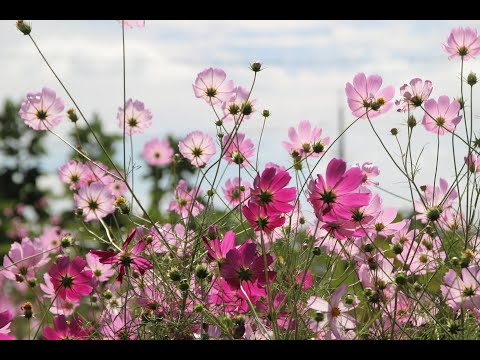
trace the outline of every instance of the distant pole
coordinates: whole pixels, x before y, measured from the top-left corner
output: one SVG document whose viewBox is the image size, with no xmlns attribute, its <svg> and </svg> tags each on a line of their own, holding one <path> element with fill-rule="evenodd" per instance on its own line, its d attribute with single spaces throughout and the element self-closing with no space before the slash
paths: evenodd
<svg viewBox="0 0 480 360">
<path fill-rule="evenodd" d="M 338 93 L 338 134 L 340 134 L 345 128 L 344 115 L 343 106 L 343 102 L 342 104 L 343 98 L 342 93 L 340 90 Z M 344 142 L 346 133 L 339 139 L 338 144 L 338 157 L 346 161 L 345 156 L 345 142 Z"/>
</svg>

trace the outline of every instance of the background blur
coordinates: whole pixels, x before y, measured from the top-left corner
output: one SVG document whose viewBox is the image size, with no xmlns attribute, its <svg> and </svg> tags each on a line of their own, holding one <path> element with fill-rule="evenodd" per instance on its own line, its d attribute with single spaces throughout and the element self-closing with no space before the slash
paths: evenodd
<svg viewBox="0 0 480 360">
<path fill-rule="evenodd" d="M 453 26 L 478 26 L 479 22 L 467 21 L 147 21 L 144 29 L 126 29 L 127 96 L 142 100 L 154 113 L 153 126 L 146 134 L 134 136 L 134 152 L 139 169 L 135 172 L 136 189 L 142 199 L 148 197 L 148 188 L 142 180 L 147 167 L 141 158 L 144 143 L 153 137 L 173 136 L 181 138 L 194 128 L 214 134 L 213 115 L 204 101 L 195 98 L 191 86 L 197 73 L 208 67 L 222 67 L 236 85 L 250 86 L 253 74 L 248 67 L 255 59 L 264 63 L 265 71 L 260 72 L 253 96 L 257 100 L 257 110 L 269 109 L 272 116 L 268 119 L 261 149 L 261 164 L 272 161 L 289 167 L 291 160 L 280 142 L 288 138 L 287 129 L 305 118 L 323 128 L 323 134 L 334 139 L 340 132 L 339 118 L 343 117 L 347 126 L 353 119 L 346 104 L 344 86 L 358 72 L 382 75 L 385 85 L 394 85 L 397 89 L 415 77 L 432 80 L 434 88 L 432 96 L 436 98 L 441 95 L 459 96 L 460 61 L 449 61 L 441 46 Z M 121 135 L 116 122 L 117 108 L 123 104 L 121 27 L 116 21 L 32 21 L 32 35 L 86 115 L 98 114 L 103 131 L 110 136 Z M 2 52 L 0 59 L 0 99 L 13 99 L 9 112 L 15 113 L 14 104 L 18 104 L 29 91 L 39 91 L 44 85 L 53 88 L 65 101 L 66 109 L 72 105 L 30 41 L 17 30 L 13 21 L 0 21 L 0 41 Z M 360 122 L 343 138 L 343 157 L 350 164 L 372 161 L 381 167 L 380 185 L 402 196 L 409 196 L 408 185 L 386 155 L 366 122 Z M 34 181 L 40 189 L 61 197 L 65 188 L 58 180 L 56 169 L 69 159 L 70 150 L 50 134 L 44 138 L 45 154 L 28 153 L 17 160 L 22 166 L 32 162 L 42 172 Z M 414 134 L 414 148 L 417 153 L 425 146 L 425 150 L 419 162 L 421 169 L 418 179 L 419 183 L 433 183 L 436 148 L 436 136 L 425 131 L 420 123 Z M 406 136 L 406 116 L 394 111 L 372 120 L 394 155 L 400 154 L 394 139 L 388 132 L 397 126 L 404 141 Z M 453 177 L 452 169 L 451 141 L 449 136 L 441 141 L 439 176 L 451 181 Z M 257 143 L 262 117 L 258 114 L 243 124 L 243 131 Z M 386 206 L 395 206 L 404 211 L 410 211 L 409 203 L 381 191 Z M 50 215 L 74 208 L 71 194 L 55 202 Z M 60 134 L 67 135 L 72 129 L 72 124 L 65 120 L 57 129 Z M 476 60 L 465 63 L 465 73 L 480 70 Z M 0 171 L 12 161 L 4 151 L 0 153 Z M 7 142 L 12 129 L 5 127 L 1 133 L 3 145 Z M 18 195 L 15 188 L 3 188 L 3 196 L 8 193 L 12 200 Z M 28 133 L 30 129 L 21 123 L 16 131 Z M 316 171 L 323 172 L 328 161 L 323 161 Z M 338 146 L 328 157 L 338 156 Z M 462 162 L 464 154 L 460 153 L 457 158 Z M 122 159 L 119 152 L 115 159 Z"/>
</svg>

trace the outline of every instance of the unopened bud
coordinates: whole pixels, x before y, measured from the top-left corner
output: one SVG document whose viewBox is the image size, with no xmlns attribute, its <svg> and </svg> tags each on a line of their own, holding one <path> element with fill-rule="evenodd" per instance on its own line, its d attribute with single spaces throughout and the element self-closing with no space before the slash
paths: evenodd
<svg viewBox="0 0 480 360">
<path fill-rule="evenodd" d="M 258 72 L 262 70 L 262 64 L 259 62 L 257 61 L 255 62 L 250 65 L 250 69 L 255 72 Z"/>
<path fill-rule="evenodd" d="M 264 118 L 268 118 L 270 115 L 270 111 L 266 109 L 264 111 L 263 109 L 262 115 Z"/>
<path fill-rule="evenodd" d="M 25 35 L 29 35 L 32 29 L 31 25 L 23 20 L 17 20 L 16 25 L 17 29 Z"/>
<path fill-rule="evenodd" d="M 467 77 L 467 83 L 471 86 L 475 85 L 477 82 L 478 81 L 477 78 L 476 74 L 472 72 L 470 72 Z"/>
<path fill-rule="evenodd" d="M 26 319 L 31 319 L 33 316 L 33 311 L 32 309 L 33 307 L 31 302 L 25 302 L 21 308 Z"/>
<path fill-rule="evenodd" d="M 416 126 L 417 124 L 416 118 L 412 115 L 410 115 L 407 120 L 407 123 L 408 127 L 412 128 Z"/>
<path fill-rule="evenodd" d="M 62 238 L 61 243 L 61 247 L 65 249 L 73 245 L 74 241 L 73 237 L 69 234 L 67 234 Z"/>
<path fill-rule="evenodd" d="M 396 128 L 392 128 L 390 131 L 393 136 L 394 134 L 394 136 L 398 135 L 398 129 Z"/>
<path fill-rule="evenodd" d="M 78 117 L 74 108 L 71 108 L 67 110 L 67 115 L 70 120 L 74 123 L 76 123 L 78 121 Z"/>
</svg>

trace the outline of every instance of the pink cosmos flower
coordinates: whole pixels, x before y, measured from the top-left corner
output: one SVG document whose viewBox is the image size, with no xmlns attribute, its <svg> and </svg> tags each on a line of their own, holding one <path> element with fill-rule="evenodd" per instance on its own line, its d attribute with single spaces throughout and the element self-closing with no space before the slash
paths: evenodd
<svg viewBox="0 0 480 360">
<path fill-rule="evenodd" d="M 110 265 L 102 264 L 97 256 L 96 256 L 91 253 L 86 254 L 87 268 L 92 271 L 92 274 L 95 280 L 99 282 L 105 282 L 109 280 L 114 274 L 114 270 Z"/>
<path fill-rule="evenodd" d="M 215 68 L 207 68 L 198 74 L 193 87 L 196 98 L 202 98 L 209 104 L 214 105 L 229 100 L 232 95 L 234 88 L 234 84 L 232 80 L 226 81 L 226 73 L 221 69 Z"/>
<path fill-rule="evenodd" d="M 215 144 L 211 136 L 203 133 L 197 130 L 189 133 L 183 140 L 179 142 L 179 150 L 182 155 L 189 160 L 193 166 L 197 167 L 201 167 L 205 165 L 216 153 Z"/>
<path fill-rule="evenodd" d="M 387 237 L 394 234 L 405 226 L 406 222 L 405 221 L 393 222 L 397 216 L 397 210 L 394 208 L 389 208 L 382 210 L 371 224 L 371 225 L 367 227 L 367 230 L 380 236 Z"/>
<path fill-rule="evenodd" d="M 254 106 L 256 102 L 256 99 L 250 100 L 252 99 L 247 100 L 249 97 L 249 91 L 240 86 L 233 89 L 232 96 L 227 101 L 223 102 L 222 109 L 224 113 L 223 121 L 229 121 L 233 120 L 238 121 L 240 118 L 245 119 L 249 119 L 255 110 L 254 111 Z"/>
<path fill-rule="evenodd" d="M 450 54 L 449 59 L 451 60 L 458 57 L 462 58 L 465 61 L 469 60 L 475 57 L 480 51 L 480 40 L 477 34 L 477 30 L 472 27 L 458 27 L 453 29 L 452 29 L 450 33 L 446 43 L 442 45 L 443 49 Z"/>
<path fill-rule="evenodd" d="M 52 303 L 49 310 L 52 314 L 69 316 L 73 314 L 76 309 L 80 304 L 79 300 L 62 299 L 61 297 L 57 296 L 57 292 L 53 283 L 51 277 L 48 273 L 44 273 L 44 280 L 45 284 L 42 283 L 39 285 L 42 291 L 45 293 L 44 298 L 50 299 Z"/>
<path fill-rule="evenodd" d="M 311 274 L 311 270 L 307 270 L 305 274 L 305 272 L 301 272 L 300 274 L 295 277 L 295 280 L 298 285 L 302 284 L 302 290 L 304 291 L 309 289 L 313 286 L 314 280 L 313 276 Z M 303 279 L 303 283 L 302 281 Z"/>
<path fill-rule="evenodd" d="M 114 179 L 114 181 L 108 184 L 107 185 L 108 188 L 112 195 L 116 198 L 123 196 L 128 192 L 128 188 L 124 181 L 119 181 L 121 180 Z"/>
<path fill-rule="evenodd" d="M 82 296 L 87 296 L 92 292 L 93 288 L 91 285 L 92 279 L 92 272 L 89 270 L 85 270 L 86 261 L 78 256 L 70 263 L 70 258 L 66 256 L 64 257 L 59 257 L 56 264 L 53 264 L 48 272 L 50 276 L 56 292 L 58 292 L 58 296 L 63 299 L 67 299 L 72 301 L 76 301 L 80 300 Z"/>
<path fill-rule="evenodd" d="M 231 250 L 235 248 L 236 234 L 232 231 L 228 231 L 224 236 L 221 242 L 218 238 L 212 239 L 214 240 L 209 240 L 205 237 L 203 237 L 203 241 L 207 250 L 207 255 L 208 253 L 209 258 L 215 261 L 220 264 L 225 262 L 227 253 Z"/>
<path fill-rule="evenodd" d="M 125 117 L 126 121 L 125 126 L 125 130 L 126 134 L 130 135 L 138 133 L 143 134 L 145 129 L 149 128 L 152 124 L 152 120 L 153 115 L 150 110 L 146 109 L 144 103 L 138 100 L 133 101 L 130 97 L 126 103 Z M 117 115 L 118 124 L 119 128 L 123 131 L 124 125 L 124 109 L 120 106 Z"/>
<path fill-rule="evenodd" d="M 0 312 L 0 340 L 14 340 L 15 338 L 14 336 L 10 335 L 9 336 L 10 331 L 9 326 L 10 328 L 10 324 L 13 320 L 13 316 L 12 314 L 9 310 L 5 310 L 7 311 Z"/>
<path fill-rule="evenodd" d="M 168 165 L 172 162 L 172 158 L 174 154 L 174 150 L 170 146 L 168 139 L 164 139 L 160 140 L 155 138 L 147 142 L 144 146 L 143 153 L 143 157 L 148 164 L 152 166 L 164 166 Z"/>
<path fill-rule="evenodd" d="M 457 124 L 461 121 L 462 117 L 461 115 L 457 116 L 458 112 L 460 109 L 460 103 L 454 99 L 451 104 L 448 96 L 439 96 L 438 102 L 434 99 L 429 99 L 425 104 L 425 108 L 426 112 L 423 118 L 422 123 L 426 130 L 439 135 L 443 135 L 447 132 L 454 132 Z"/>
<path fill-rule="evenodd" d="M 364 177 L 363 181 L 363 185 L 379 185 L 379 182 L 375 182 L 370 180 L 371 178 L 379 176 L 380 172 L 379 167 L 371 162 L 366 162 L 361 165 L 357 163 L 355 166 L 361 169 Z"/>
<path fill-rule="evenodd" d="M 157 227 L 161 233 L 159 234 L 155 227 L 151 227 L 150 233 L 154 238 L 152 245 L 155 253 L 165 253 L 170 251 L 164 242 L 166 241 L 172 250 L 176 252 L 179 257 L 182 257 L 190 252 L 190 244 L 195 237 L 195 233 L 192 229 L 186 232 L 185 226 L 180 223 L 178 223 L 174 226 L 168 223 L 163 226 L 158 225 Z M 187 252 L 184 254 L 184 249 Z"/>
<path fill-rule="evenodd" d="M 395 105 L 399 107 L 397 110 L 399 112 L 404 112 L 411 111 L 420 106 L 428 99 L 433 89 L 431 81 L 427 80 L 424 82 L 418 78 L 413 78 L 409 84 L 405 84 L 400 88 L 400 92 L 402 96 L 402 98 L 396 101 Z"/>
<path fill-rule="evenodd" d="M 110 319 L 109 318 L 101 329 L 101 332 L 105 335 L 105 339 L 110 340 L 133 340 L 137 339 L 138 329 L 140 325 L 138 316 L 132 319 L 131 315 L 127 310 L 126 317 L 124 312 L 120 310 L 119 314 Z"/>
<path fill-rule="evenodd" d="M 343 160 L 334 158 L 330 162 L 327 167 L 326 174 L 326 182 L 321 174 L 317 174 L 317 180 L 311 180 L 308 187 L 309 196 L 308 201 L 312 204 L 316 216 L 324 221 L 334 221 L 338 219 L 344 219 L 346 220 L 351 218 L 353 209 L 368 205 L 370 197 L 369 193 L 354 193 L 362 183 L 364 178 L 361 170 L 357 167 L 353 167 L 346 171 L 346 164 Z"/>
<path fill-rule="evenodd" d="M 99 257 L 100 263 L 105 264 L 118 265 L 118 272 L 117 281 L 122 282 L 123 278 L 129 267 L 143 275 L 145 271 L 153 268 L 153 264 L 145 258 L 139 255 L 146 247 L 146 242 L 139 240 L 130 251 L 128 248 L 130 243 L 137 233 L 137 228 L 134 228 L 130 233 L 122 247 L 122 251 L 118 252 L 95 250 L 90 251 L 91 254 Z"/>
<path fill-rule="evenodd" d="M 47 252 L 35 246 L 31 239 L 27 238 L 23 238 L 21 242 L 14 242 L 11 246 L 10 250 L 7 255 L 4 256 L 3 263 L 3 268 L 0 274 L 1 275 L 10 280 L 21 282 L 35 278 L 36 270 L 47 264 L 49 260 Z"/>
<path fill-rule="evenodd" d="M 224 159 L 229 163 L 233 163 L 241 166 L 242 168 L 245 167 L 245 162 L 250 163 L 249 159 L 255 155 L 255 147 L 251 139 L 245 138 L 245 134 L 237 133 L 233 139 L 228 136 L 224 136 L 223 141 L 223 146 L 225 147 L 229 144 L 225 152 Z"/>
<path fill-rule="evenodd" d="M 27 125 L 34 130 L 45 130 L 50 129 L 58 125 L 63 118 L 64 103 L 62 99 L 56 97 L 56 93 L 51 89 L 44 87 L 41 92 L 36 92 L 38 93 L 31 92 L 27 94 L 27 99 L 22 104 L 19 114 Z"/>
<path fill-rule="evenodd" d="M 114 212 L 114 203 L 115 199 L 110 190 L 109 187 L 98 183 L 91 183 L 93 184 L 84 186 L 79 189 L 78 193 L 74 194 L 75 206 L 83 210 L 84 221 L 88 222 L 102 218 Z"/>
<path fill-rule="evenodd" d="M 242 208 L 242 212 L 249 224 L 253 227 L 255 231 L 262 231 L 266 233 L 270 233 L 280 226 L 284 225 L 285 221 L 285 217 L 281 216 L 281 214 L 276 212 L 268 212 L 265 208 L 251 202 L 250 202 Z"/>
<path fill-rule="evenodd" d="M 264 260 L 263 256 L 257 255 L 256 248 L 256 244 L 249 240 L 248 240 L 238 248 L 234 248 L 228 251 L 226 255 L 226 261 L 220 265 L 220 272 L 222 277 L 226 280 L 228 284 L 237 288 L 241 285 L 242 282 L 253 282 L 257 281 L 260 286 L 266 285 L 266 277 L 265 273 Z M 268 271 L 268 276 L 269 282 L 273 281 L 276 274 L 274 271 Z M 267 254 L 267 266 L 271 265 L 273 261 L 272 255 Z"/>
<path fill-rule="evenodd" d="M 232 205 L 234 207 L 240 204 L 240 202 L 243 202 L 250 197 L 250 190 L 251 184 L 247 181 L 241 180 L 237 177 L 232 179 L 228 179 L 225 184 L 225 188 L 222 188 L 225 197 L 231 206 Z"/>
<path fill-rule="evenodd" d="M 291 211 L 295 207 L 290 203 L 296 199 L 296 187 L 285 188 L 290 181 L 291 177 L 289 173 L 285 171 L 271 167 L 264 170 L 261 175 L 257 174 L 250 195 L 251 193 L 250 203 L 253 205 L 259 205 L 266 210 L 267 214 L 278 213 L 286 213 Z"/>
<path fill-rule="evenodd" d="M 52 250 L 56 248 L 60 251 L 61 242 L 64 236 L 68 234 L 65 230 L 57 226 L 45 228 L 42 234 L 37 238 L 33 242 L 35 247 L 42 249 L 52 249 Z"/>
<path fill-rule="evenodd" d="M 126 28 L 141 28 L 145 27 L 145 20 L 117 20 L 118 23 Z"/>
<path fill-rule="evenodd" d="M 68 162 L 60 167 L 59 172 L 60 180 L 65 183 L 69 185 L 70 190 L 78 190 L 86 177 L 89 173 L 89 168 L 82 163 L 73 160 L 69 160 Z"/>
<path fill-rule="evenodd" d="M 426 189 L 422 195 L 422 199 L 415 200 L 415 209 L 418 214 L 418 218 L 424 223 L 428 222 L 429 217 L 433 221 L 437 220 L 440 216 L 442 212 L 452 207 L 453 203 L 459 194 L 454 190 L 450 191 L 449 185 L 445 179 L 441 178 L 440 181 L 440 186 L 434 186 L 431 184 L 427 185 Z"/>
<path fill-rule="evenodd" d="M 85 328 L 82 321 L 80 317 L 72 317 L 68 325 L 64 315 L 59 315 L 54 318 L 54 329 L 48 326 L 45 327 L 43 335 L 46 340 L 88 340 L 90 334 L 94 329 L 90 327 Z"/>
<path fill-rule="evenodd" d="M 467 268 L 463 268 L 461 272 L 461 277 L 459 277 L 453 269 L 449 270 L 444 277 L 444 285 L 441 285 L 441 290 L 443 295 L 447 300 L 448 305 L 454 310 L 458 310 L 462 307 L 466 309 L 476 309 L 480 308 L 480 276 L 479 267 L 475 265 Z"/>
<path fill-rule="evenodd" d="M 355 329 L 356 324 L 356 320 L 350 315 L 347 312 L 353 309 L 356 305 L 345 305 L 341 300 L 342 297 L 348 289 L 348 285 L 344 284 L 335 290 L 332 294 L 329 302 L 319 297 L 313 296 L 308 300 L 308 307 L 318 312 L 326 314 L 330 329 L 336 338 L 344 338 L 347 332 Z"/>
<path fill-rule="evenodd" d="M 89 171 L 85 177 L 85 178 L 81 179 L 80 183 L 80 187 L 83 187 L 85 185 L 89 185 L 93 183 L 97 183 L 101 184 L 108 185 L 115 181 L 115 179 L 107 173 L 107 171 L 111 172 L 108 167 L 108 166 L 100 162 L 96 162 L 97 166 L 90 163 L 85 164 Z"/>
<path fill-rule="evenodd" d="M 204 209 L 204 205 L 195 199 L 202 195 L 202 189 L 194 188 L 188 191 L 188 185 L 185 180 L 181 179 L 178 184 L 175 190 L 175 199 L 170 202 L 168 210 L 173 211 L 180 215 L 184 218 L 187 218 L 190 214 L 193 216 L 197 216 Z"/>
<path fill-rule="evenodd" d="M 464 160 L 467 165 L 469 169 L 472 173 L 476 172 L 480 172 L 480 155 L 475 156 L 475 154 L 471 153 L 470 156 L 466 156 L 465 155 Z"/>
<path fill-rule="evenodd" d="M 377 75 L 371 75 L 367 78 L 364 73 L 357 73 L 353 80 L 353 85 L 347 82 L 345 90 L 348 100 L 348 104 L 354 117 L 367 118 L 366 112 L 368 111 L 368 118 L 372 119 L 373 118 L 389 111 L 393 105 L 390 101 L 393 99 L 395 91 L 395 87 L 391 86 L 380 89 L 383 79 Z"/>
<path fill-rule="evenodd" d="M 304 120 L 299 123 L 298 131 L 293 127 L 289 127 L 288 135 L 291 142 L 285 141 L 282 142 L 283 147 L 295 158 L 300 156 L 301 158 L 312 157 L 319 157 L 324 151 L 326 146 L 330 143 L 330 137 L 321 138 L 322 129 L 316 126 L 312 128 L 311 124 L 308 120 Z"/>
</svg>

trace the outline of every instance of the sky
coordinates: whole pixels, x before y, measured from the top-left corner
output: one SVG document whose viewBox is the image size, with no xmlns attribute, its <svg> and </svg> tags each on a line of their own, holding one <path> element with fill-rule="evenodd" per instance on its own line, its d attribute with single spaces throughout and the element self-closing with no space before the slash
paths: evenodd
<svg viewBox="0 0 480 360">
<path fill-rule="evenodd" d="M 163 137 L 170 133 L 181 138 L 195 128 L 214 135 L 213 115 L 206 103 L 194 97 L 192 86 L 197 74 L 207 67 L 222 68 L 237 85 L 250 87 L 253 75 L 248 66 L 254 61 L 260 61 L 266 70 L 259 72 L 253 95 L 257 100 L 258 113 L 242 125 L 242 130 L 257 143 L 262 124 L 261 109 L 271 110 L 261 147 L 260 164 L 272 161 L 288 167 L 291 160 L 280 143 L 288 138 L 288 129 L 306 119 L 323 129 L 323 134 L 333 139 L 339 134 L 338 113 L 342 110 L 347 126 L 354 118 L 347 107 L 344 87 L 359 72 L 382 75 L 385 85 L 395 85 L 397 99 L 400 86 L 416 77 L 433 82 L 433 98 L 443 95 L 459 97 L 460 61 L 450 61 L 441 46 L 454 26 L 479 26 L 480 21 L 259 21 L 150 21 L 146 22 L 145 29 L 126 29 L 126 70 L 127 96 L 142 100 L 154 114 L 152 127 L 145 134 L 134 137 L 135 162 L 142 167 L 136 173 L 137 188 L 141 197 L 146 197 L 146 186 L 142 186 L 141 174 L 146 165 L 141 158 L 142 144 L 154 137 Z M 123 103 L 122 52 L 121 26 L 115 21 L 37 21 L 32 21 L 32 35 L 85 114 L 99 113 L 108 131 L 121 133 L 116 122 L 117 109 Z M 29 39 L 16 30 L 14 20 L 0 22 L 0 43 L 2 49 L 0 99 L 23 100 L 28 91 L 39 91 L 44 85 L 52 88 L 65 99 L 66 109 L 72 105 Z M 349 165 L 371 161 L 380 167 L 379 185 L 400 196 L 409 197 L 409 185 L 382 149 L 367 122 L 359 121 L 344 137 L 344 159 Z M 426 132 L 419 123 L 413 138 L 414 154 L 426 147 L 419 161 L 421 170 L 417 177 L 418 184 L 433 182 L 436 154 L 436 136 Z M 401 158 L 394 137 L 388 134 L 392 127 L 399 128 L 401 144 L 406 145 L 406 116 L 393 110 L 373 120 L 374 126 L 397 161 Z M 41 180 L 42 186 L 59 191 L 56 169 L 67 161 L 68 148 L 56 138 L 48 136 L 48 147 L 55 150 L 42 160 L 41 166 L 52 174 Z M 450 183 L 454 177 L 450 135 L 441 139 L 438 174 Z M 378 190 L 387 206 L 394 206 L 404 211 L 412 209 L 408 202 Z M 338 155 L 338 148 L 333 148 L 314 172 L 324 173 L 329 159 Z M 480 71 L 478 59 L 465 63 L 465 73 Z M 58 127 L 59 134 L 66 134 L 71 126 L 67 120 Z M 463 152 L 457 154 L 457 161 L 463 161 Z M 418 112 L 417 121 L 422 122 Z"/>
</svg>

